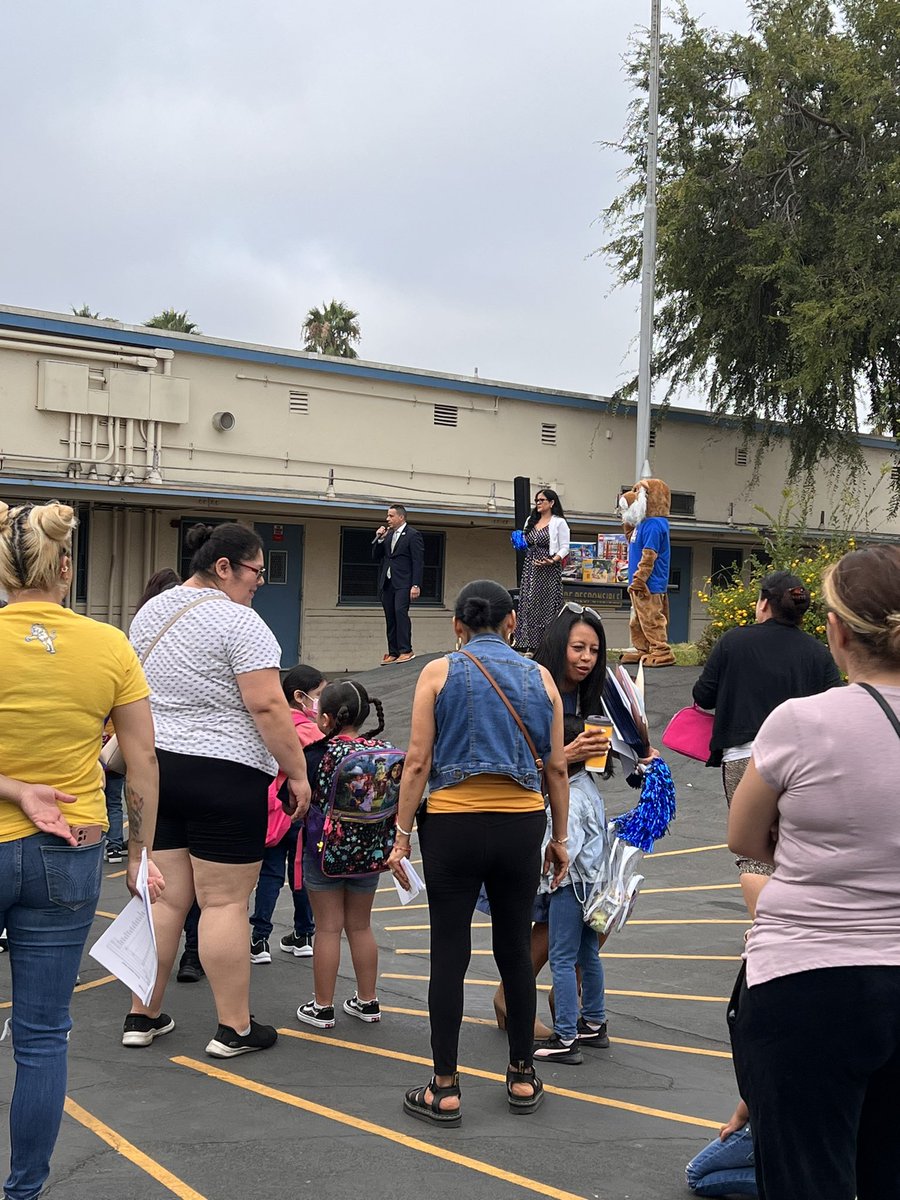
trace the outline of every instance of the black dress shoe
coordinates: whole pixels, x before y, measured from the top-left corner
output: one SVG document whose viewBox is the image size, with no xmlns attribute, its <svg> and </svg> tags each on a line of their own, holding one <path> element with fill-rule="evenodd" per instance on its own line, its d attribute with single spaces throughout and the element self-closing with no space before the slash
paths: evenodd
<svg viewBox="0 0 900 1200">
<path fill-rule="evenodd" d="M 205 975 L 197 950 L 185 950 L 181 958 L 176 978 L 178 982 L 199 982 Z"/>
</svg>

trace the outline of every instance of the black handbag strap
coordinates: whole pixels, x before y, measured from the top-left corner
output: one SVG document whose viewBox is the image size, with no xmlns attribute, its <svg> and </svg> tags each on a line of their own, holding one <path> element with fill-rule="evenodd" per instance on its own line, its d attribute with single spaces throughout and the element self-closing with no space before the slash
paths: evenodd
<svg viewBox="0 0 900 1200">
<path fill-rule="evenodd" d="M 880 692 L 872 686 L 861 681 L 858 685 L 872 697 L 879 705 L 891 723 L 896 733 L 900 736 L 900 721 L 891 707 Z"/>
</svg>

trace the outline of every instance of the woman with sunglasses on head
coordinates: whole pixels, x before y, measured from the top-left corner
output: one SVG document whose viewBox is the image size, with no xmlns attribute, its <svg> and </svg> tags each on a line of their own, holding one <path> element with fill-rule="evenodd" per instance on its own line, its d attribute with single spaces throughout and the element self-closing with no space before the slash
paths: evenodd
<svg viewBox="0 0 900 1200">
<path fill-rule="evenodd" d="M 547 669 L 559 691 L 565 716 L 583 718 L 603 712 L 602 692 L 605 675 L 607 650 L 605 633 L 600 616 L 591 608 L 571 602 L 564 605 L 547 629 L 533 659 Z M 534 899 L 531 947 L 533 970 L 536 978 L 549 960 L 548 894 L 541 894 Z M 581 765 L 590 757 L 609 753 L 610 743 L 605 734 L 593 730 L 583 731 L 563 746 L 567 769 Z M 494 1006 L 498 1027 L 506 1027 L 506 1007 L 503 985 L 494 995 Z M 553 1032 L 538 1019 L 534 1036 L 539 1039 L 549 1038 Z M 594 1044 L 604 1048 L 609 1045 L 605 1025 L 602 1034 L 594 1038 Z"/>
<path fill-rule="evenodd" d="M 279 769 L 284 773 L 299 817 L 307 810 L 310 796 L 303 753 L 280 682 L 280 647 L 268 627 L 250 606 L 264 578 L 262 543 L 254 530 L 234 522 L 212 527 L 199 523 L 186 532 L 185 545 L 193 553 L 190 578 L 145 603 L 131 625 L 131 641 L 144 661 L 155 724 L 161 788 L 154 854 L 168 880 L 164 904 L 156 906 L 155 921 L 159 963 L 156 986 L 148 1006 L 134 997 L 121 1040 L 125 1046 L 146 1046 L 175 1027 L 173 1019 L 160 1010 L 185 919 L 195 897 L 200 907 L 199 952 L 217 1006 L 218 1030 L 205 1049 L 218 1058 L 269 1048 L 278 1037 L 274 1028 L 256 1023 L 249 1014 L 250 959 L 247 950 L 247 903 L 258 877 L 266 840 L 269 785 Z"/>
<path fill-rule="evenodd" d="M 520 652 L 534 652 L 541 641 L 545 631 L 559 611 L 562 603 L 562 566 L 570 547 L 570 532 L 558 494 L 552 488 L 541 488 L 535 493 L 534 508 L 525 523 L 523 532 L 528 546 L 520 584 L 515 646 Z"/>
</svg>

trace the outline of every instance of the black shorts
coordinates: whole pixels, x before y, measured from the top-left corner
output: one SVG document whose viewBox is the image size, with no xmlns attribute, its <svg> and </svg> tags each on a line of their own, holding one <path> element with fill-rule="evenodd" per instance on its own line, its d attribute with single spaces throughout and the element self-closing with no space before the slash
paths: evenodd
<svg viewBox="0 0 900 1200">
<path fill-rule="evenodd" d="M 159 804 L 154 850 L 187 849 L 193 857 L 212 862 L 241 864 L 262 861 L 268 821 L 268 789 L 273 777 L 255 768 L 231 761 L 183 754 L 157 749 L 160 776 L 159 787 Z"/>
</svg>

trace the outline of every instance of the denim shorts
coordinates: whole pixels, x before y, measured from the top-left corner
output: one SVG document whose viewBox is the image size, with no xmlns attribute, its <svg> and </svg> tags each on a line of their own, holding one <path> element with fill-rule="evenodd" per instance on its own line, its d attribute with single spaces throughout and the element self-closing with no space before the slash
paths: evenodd
<svg viewBox="0 0 900 1200">
<path fill-rule="evenodd" d="M 304 886 L 310 892 L 346 889 L 355 892 L 366 892 L 375 891 L 385 873 L 339 878 L 329 877 L 322 872 L 316 857 L 306 848 L 303 855 L 302 873 Z"/>
</svg>

